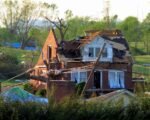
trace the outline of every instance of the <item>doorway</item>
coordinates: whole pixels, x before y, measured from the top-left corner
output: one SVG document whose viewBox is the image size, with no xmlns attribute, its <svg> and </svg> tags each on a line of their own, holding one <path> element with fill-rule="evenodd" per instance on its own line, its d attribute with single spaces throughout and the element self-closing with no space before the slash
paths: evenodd
<svg viewBox="0 0 150 120">
<path fill-rule="evenodd" d="M 98 89 L 100 89 L 101 88 L 102 90 L 102 71 L 95 71 L 94 74 L 94 87 Z"/>
</svg>

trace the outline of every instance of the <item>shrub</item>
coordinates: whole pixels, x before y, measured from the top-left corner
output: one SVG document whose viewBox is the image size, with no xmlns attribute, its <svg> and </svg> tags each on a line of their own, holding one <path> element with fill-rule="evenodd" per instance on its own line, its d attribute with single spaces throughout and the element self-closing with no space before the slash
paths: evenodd
<svg viewBox="0 0 150 120">
<path fill-rule="evenodd" d="M 32 85 L 30 83 L 26 83 L 23 85 L 23 89 L 31 93 L 34 93 L 35 92 Z"/>
<path fill-rule="evenodd" d="M 46 97 L 46 89 L 41 89 L 36 91 L 36 95 L 43 97 Z"/>
<path fill-rule="evenodd" d="M 67 100 L 60 103 L 55 104 L 57 105 L 49 104 L 50 105 L 41 104 L 30 102 L 25 103 L 13 102 L 5 102 L 2 100 L 0 100 L 0 120 L 12 119 L 37 120 L 42 120 L 40 119 L 49 120 L 98 120 L 149 120 L 150 116 L 150 98 L 141 98 L 135 100 L 137 101 L 134 101 L 129 105 L 125 107 L 122 106 L 117 104 L 111 104 L 99 102 L 91 103 L 93 102 L 85 102 L 77 99 L 73 99 L 71 98 Z"/>
<path fill-rule="evenodd" d="M 8 78 L 12 77 L 22 72 L 22 67 L 19 63 L 18 59 L 12 55 L 1 53 L 0 54 L 0 70 L 1 76 Z"/>
<path fill-rule="evenodd" d="M 82 83 L 76 84 L 75 89 L 77 94 L 80 95 L 85 85 L 85 82 L 80 82 Z"/>
</svg>

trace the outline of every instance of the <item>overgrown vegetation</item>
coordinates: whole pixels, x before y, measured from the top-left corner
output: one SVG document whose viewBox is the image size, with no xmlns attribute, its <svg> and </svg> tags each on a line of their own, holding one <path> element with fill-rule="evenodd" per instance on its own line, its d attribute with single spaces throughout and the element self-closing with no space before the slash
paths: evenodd
<svg viewBox="0 0 150 120">
<path fill-rule="evenodd" d="M 19 63 L 18 59 L 14 56 L 9 54 L 1 53 L 0 54 L 0 78 L 11 77 L 17 74 L 19 70 L 20 71 L 22 70 L 21 67 L 23 66 L 19 65 Z"/>
<path fill-rule="evenodd" d="M 66 100 L 59 103 L 41 104 L 35 103 L 25 103 L 25 104 L 17 102 L 9 102 L 5 102 L 2 100 L 0 100 L 0 119 L 2 120 L 11 119 L 15 120 L 19 119 L 32 120 L 42 120 L 40 119 L 49 120 L 149 120 L 150 116 L 150 98 L 140 98 L 135 100 L 125 107 L 122 106 L 121 101 L 120 103 L 112 104 L 107 103 L 107 104 L 99 102 L 95 103 L 89 102 L 79 101 L 73 98 L 70 98 Z"/>
<path fill-rule="evenodd" d="M 16 49 L 5 47 L 0 47 L 0 79 L 7 79 L 15 76 L 16 75 L 21 74 L 19 73 L 23 72 L 34 65 L 34 62 L 35 64 L 39 55 L 39 52 L 37 51 L 35 52 L 22 50 L 20 49 Z M 26 77 L 28 76 L 23 76 Z"/>
<path fill-rule="evenodd" d="M 85 82 L 81 82 L 81 83 L 76 84 L 75 89 L 77 95 L 80 95 L 85 85 Z"/>
</svg>

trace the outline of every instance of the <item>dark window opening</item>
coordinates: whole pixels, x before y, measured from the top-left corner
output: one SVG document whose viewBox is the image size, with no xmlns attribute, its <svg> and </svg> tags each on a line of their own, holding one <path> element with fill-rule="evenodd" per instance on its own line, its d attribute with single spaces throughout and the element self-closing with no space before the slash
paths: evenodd
<svg viewBox="0 0 150 120">
<path fill-rule="evenodd" d="M 47 58 L 48 56 L 48 61 L 50 61 L 52 56 L 52 50 L 51 46 L 48 46 L 48 54 Z"/>
<path fill-rule="evenodd" d="M 89 57 L 94 57 L 94 48 L 89 48 Z"/>
</svg>

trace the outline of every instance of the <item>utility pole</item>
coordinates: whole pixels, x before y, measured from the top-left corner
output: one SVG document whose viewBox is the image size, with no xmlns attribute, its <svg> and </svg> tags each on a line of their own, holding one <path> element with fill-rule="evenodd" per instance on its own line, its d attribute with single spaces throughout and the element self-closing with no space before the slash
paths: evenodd
<svg viewBox="0 0 150 120">
<path fill-rule="evenodd" d="M 107 27 L 107 29 L 110 29 L 110 19 L 109 15 L 110 11 L 110 1 L 108 0 L 104 0 L 104 19 L 106 23 Z"/>
<path fill-rule="evenodd" d="M 92 68 L 87 80 L 86 84 L 85 84 L 81 94 L 82 97 L 84 94 L 84 93 L 88 87 L 89 81 L 91 80 L 92 74 L 93 74 L 95 69 L 97 65 L 100 61 L 100 59 L 102 55 L 106 45 L 105 41 L 102 47 L 102 49 L 100 49 L 97 59 L 93 65 L 93 68 Z M 102 88 L 101 89 L 102 91 Z"/>
</svg>

